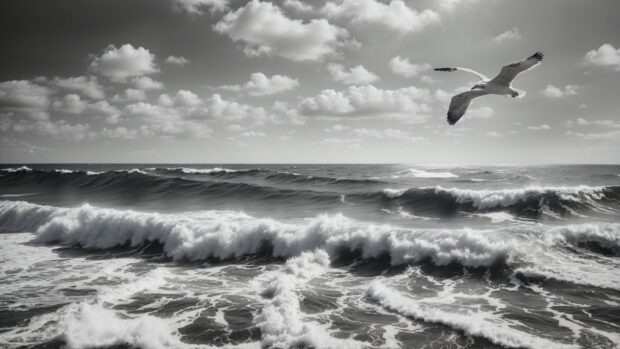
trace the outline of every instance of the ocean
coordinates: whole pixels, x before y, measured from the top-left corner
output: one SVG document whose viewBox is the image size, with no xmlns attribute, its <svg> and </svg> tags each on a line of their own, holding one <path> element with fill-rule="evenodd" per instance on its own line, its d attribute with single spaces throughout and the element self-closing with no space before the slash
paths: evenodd
<svg viewBox="0 0 620 349">
<path fill-rule="evenodd" d="M 0 348 L 557 348 L 620 348 L 620 165 L 483 166 L 355 165 L 259 165 L 83 164 L 25 165 L 0 165 Z"/>
</svg>

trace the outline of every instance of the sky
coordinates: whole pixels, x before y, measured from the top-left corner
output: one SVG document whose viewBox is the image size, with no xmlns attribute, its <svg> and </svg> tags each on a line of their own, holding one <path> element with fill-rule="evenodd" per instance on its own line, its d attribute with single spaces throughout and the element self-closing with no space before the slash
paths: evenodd
<svg viewBox="0 0 620 349">
<path fill-rule="evenodd" d="M 7 0 L 0 3 L 0 163 L 103 162 L 128 163 L 408 163 L 431 164 L 620 163 L 620 3 L 616 0 L 436 0 L 252 0 Z M 513 86 L 528 93 L 523 99 L 487 95 L 474 101 L 464 117 L 452 127 L 445 120 L 451 96 L 476 84 L 476 77 L 464 72 L 433 72 L 432 67 L 457 66 L 472 68 L 493 78 L 505 64 L 524 59 L 540 49 L 546 55 L 541 65 L 516 77 Z"/>
</svg>

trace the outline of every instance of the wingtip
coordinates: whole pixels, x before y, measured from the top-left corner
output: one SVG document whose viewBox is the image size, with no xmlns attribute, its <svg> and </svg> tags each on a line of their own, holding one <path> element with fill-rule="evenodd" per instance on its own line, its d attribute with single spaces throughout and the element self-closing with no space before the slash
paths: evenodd
<svg viewBox="0 0 620 349">
<path fill-rule="evenodd" d="M 543 52 L 541 51 L 537 51 L 536 53 L 531 56 L 530 57 L 530 58 L 535 59 L 541 61 L 543 60 L 544 56 Z"/>
</svg>

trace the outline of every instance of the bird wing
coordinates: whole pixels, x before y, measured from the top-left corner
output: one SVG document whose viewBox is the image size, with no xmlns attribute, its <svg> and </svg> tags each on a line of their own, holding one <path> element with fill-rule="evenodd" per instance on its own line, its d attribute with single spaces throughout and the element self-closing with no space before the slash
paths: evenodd
<svg viewBox="0 0 620 349">
<path fill-rule="evenodd" d="M 509 86 L 512 81 L 518 74 L 527 70 L 531 69 L 539 64 L 543 59 L 543 53 L 539 51 L 527 58 L 518 62 L 514 63 L 504 66 L 499 74 L 493 79 L 490 81 L 502 85 Z"/>
<path fill-rule="evenodd" d="M 456 95 L 452 98 L 450 103 L 449 110 L 447 114 L 447 119 L 449 124 L 453 125 L 464 115 L 470 104 L 473 99 L 484 95 L 489 94 L 485 91 L 481 90 L 471 90 Z"/>
<path fill-rule="evenodd" d="M 471 73 L 479 77 L 479 79 L 483 80 L 484 81 L 489 80 L 489 78 L 483 74 L 476 71 L 468 68 L 458 67 L 450 67 L 446 68 L 437 68 L 433 69 L 436 71 L 451 72 L 459 70 L 457 71 L 462 71 Z"/>
</svg>

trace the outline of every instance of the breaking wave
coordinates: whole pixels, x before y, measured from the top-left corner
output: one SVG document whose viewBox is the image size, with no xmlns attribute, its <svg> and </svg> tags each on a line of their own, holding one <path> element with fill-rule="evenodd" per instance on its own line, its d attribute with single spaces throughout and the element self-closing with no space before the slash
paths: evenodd
<svg viewBox="0 0 620 349">
<path fill-rule="evenodd" d="M 10 231 L 29 231 L 37 233 L 36 242 L 79 246 L 90 249 L 104 249 L 122 246 L 139 247 L 153 242 L 160 243 L 163 255 L 178 261 L 191 261 L 212 259 L 225 260 L 267 254 L 272 257 L 289 258 L 317 249 L 324 249 L 334 261 L 344 252 L 351 251 L 366 259 L 388 256 L 392 265 L 426 262 L 439 266 L 454 264 L 470 267 L 491 267 L 505 265 L 514 268 L 539 263 L 536 254 L 548 255 L 548 248 L 558 248 L 572 242 L 595 242 L 617 251 L 620 247 L 620 224 L 594 225 L 571 225 L 560 228 L 531 228 L 528 234 L 533 240 L 521 236 L 525 228 L 484 230 L 462 229 L 416 229 L 366 223 L 350 219 L 342 215 L 321 215 L 303 222 L 285 223 L 270 219 L 256 218 L 240 212 L 224 211 L 205 211 L 183 215 L 165 214 L 98 208 L 86 204 L 76 208 L 61 208 L 16 201 L 0 201 L 0 228 Z M 561 252 L 553 252 L 559 256 Z"/>
<path fill-rule="evenodd" d="M 385 200 L 396 201 L 406 207 L 431 209 L 442 212 L 451 212 L 456 210 L 475 211 L 486 211 L 502 209 L 508 209 L 522 215 L 537 214 L 549 211 L 563 215 L 569 215 L 583 209 L 612 213 L 614 209 L 606 205 L 607 203 L 616 204 L 620 203 L 620 187 L 616 186 L 604 187 L 593 187 L 583 185 L 574 187 L 531 187 L 511 189 L 482 190 L 436 187 L 432 188 L 392 189 L 384 189 L 380 194 Z"/>
</svg>

